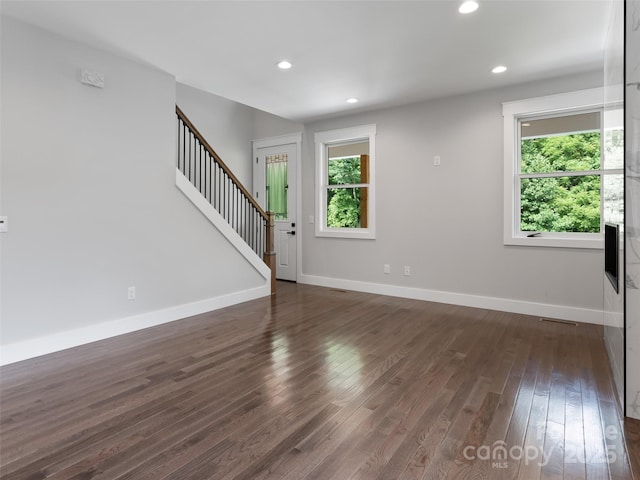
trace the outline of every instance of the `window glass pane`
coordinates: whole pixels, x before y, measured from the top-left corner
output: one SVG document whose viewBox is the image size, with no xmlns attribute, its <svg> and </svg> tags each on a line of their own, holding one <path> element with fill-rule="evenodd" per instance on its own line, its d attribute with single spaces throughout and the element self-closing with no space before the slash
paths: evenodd
<svg viewBox="0 0 640 480">
<path fill-rule="evenodd" d="M 267 211 L 275 212 L 275 220 L 288 220 L 288 157 L 287 153 L 269 155 L 266 158 L 266 180 L 267 202 Z"/>
<path fill-rule="evenodd" d="M 330 185 L 360 184 L 369 182 L 368 174 L 369 140 L 336 144 L 328 146 L 327 151 L 328 165 L 327 169 L 329 186 Z"/>
<path fill-rule="evenodd" d="M 554 232 L 572 232 L 595 233 L 600 232 L 600 176 L 595 175 L 577 176 L 521 179 L 521 231 Z"/>
<path fill-rule="evenodd" d="M 600 132 L 588 132 L 573 134 L 531 138 L 523 138 L 521 144 L 521 173 L 539 173 L 565 171 L 579 171 L 600 169 Z"/>
<path fill-rule="evenodd" d="M 624 174 L 605 174 L 603 179 L 604 215 L 605 221 L 609 222 L 622 224 L 624 221 L 624 190 L 623 186 L 624 182 Z"/>
<path fill-rule="evenodd" d="M 327 227 L 332 228 L 367 228 L 368 218 L 367 220 L 368 187 L 357 187 L 355 188 L 328 188 L 327 193 Z"/>
<path fill-rule="evenodd" d="M 605 130 L 603 142 L 604 146 L 604 151 L 603 160 L 604 162 L 603 169 L 622 169 L 624 164 L 624 136 L 622 127 L 618 128 Z"/>
</svg>

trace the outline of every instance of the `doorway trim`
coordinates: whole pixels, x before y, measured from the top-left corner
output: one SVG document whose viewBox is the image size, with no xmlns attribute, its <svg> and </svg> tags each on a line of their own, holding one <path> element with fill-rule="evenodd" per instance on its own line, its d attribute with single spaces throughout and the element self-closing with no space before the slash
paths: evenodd
<svg viewBox="0 0 640 480">
<path fill-rule="evenodd" d="M 253 140 L 252 143 L 253 191 L 255 192 L 256 180 L 256 172 L 254 159 L 258 156 L 258 149 L 268 147 L 296 144 L 296 159 L 297 163 L 296 168 L 296 220 L 297 224 L 296 247 L 296 281 L 298 281 L 302 273 L 302 238 L 303 230 L 301 196 L 301 181 L 302 147 L 302 132 Z"/>
</svg>

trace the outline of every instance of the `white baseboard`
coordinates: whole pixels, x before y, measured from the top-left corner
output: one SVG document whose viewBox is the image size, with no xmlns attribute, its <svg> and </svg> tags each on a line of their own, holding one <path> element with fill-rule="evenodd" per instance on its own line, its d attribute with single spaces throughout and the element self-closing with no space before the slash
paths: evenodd
<svg viewBox="0 0 640 480">
<path fill-rule="evenodd" d="M 297 277 L 299 283 L 384 295 L 442 303 L 522 314 L 584 323 L 603 324 L 603 312 L 599 310 L 587 309 L 576 307 L 538 303 L 494 297 L 490 297 L 424 289 L 349 280 L 302 274 Z"/>
<path fill-rule="evenodd" d="M 0 347 L 0 365 L 5 365 L 93 342 L 147 328 L 248 301 L 270 295 L 270 285 L 266 285 L 191 303 L 110 321 L 9 344 Z"/>
<path fill-rule="evenodd" d="M 251 289 L 165 309 L 101 323 L 94 325 L 5 345 L 0 348 L 0 365 L 4 365 L 127 333 L 158 325 L 270 295 L 270 285 L 265 285 Z M 603 317 L 602 311 L 572 307 L 456 293 L 332 278 L 302 274 L 298 278 L 298 283 L 414 299 L 508 312 L 602 325 Z"/>
</svg>

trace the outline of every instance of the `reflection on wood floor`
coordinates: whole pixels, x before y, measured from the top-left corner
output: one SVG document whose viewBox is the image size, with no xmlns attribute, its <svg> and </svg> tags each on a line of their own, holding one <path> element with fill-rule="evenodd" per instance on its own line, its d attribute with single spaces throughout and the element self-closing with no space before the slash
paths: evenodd
<svg viewBox="0 0 640 480">
<path fill-rule="evenodd" d="M 248 479 L 441 479 L 632 478 L 630 463 L 638 462 L 640 430 L 635 422 L 628 422 L 628 452 L 599 326 L 580 324 L 575 326 L 506 313 L 285 283 L 280 283 L 277 295 L 1 368 L 1 476 L 2 480 L 75 479 Z"/>
</svg>

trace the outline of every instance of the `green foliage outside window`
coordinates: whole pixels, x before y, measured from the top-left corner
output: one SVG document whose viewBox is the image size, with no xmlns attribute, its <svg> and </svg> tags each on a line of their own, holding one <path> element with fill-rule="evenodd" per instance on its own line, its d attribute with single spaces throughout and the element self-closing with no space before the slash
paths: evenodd
<svg viewBox="0 0 640 480">
<path fill-rule="evenodd" d="M 329 188 L 327 192 L 327 226 L 334 228 L 360 228 L 360 212 L 361 210 L 360 199 L 361 188 Z M 328 166 L 328 175 L 329 185 L 352 185 L 361 183 L 361 166 L 359 157 L 351 157 L 349 158 L 329 159 Z"/>
<path fill-rule="evenodd" d="M 570 232 L 599 233 L 600 229 L 600 175 L 583 175 L 537 178 L 525 178 L 521 180 L 521 231 Z M 521 141 L 521 173 L 573 172 L 577 171 L 600 170 L 600 132 L 595 132 L 527 139 Z"/>
<path fill-rule="evenodd" d="M 338 228 L 360 228 L 360 188 L 347 188 L 343 189 L 332 189 L 328 191 L 327 222 L 327 227 Z"/>
</svg>

